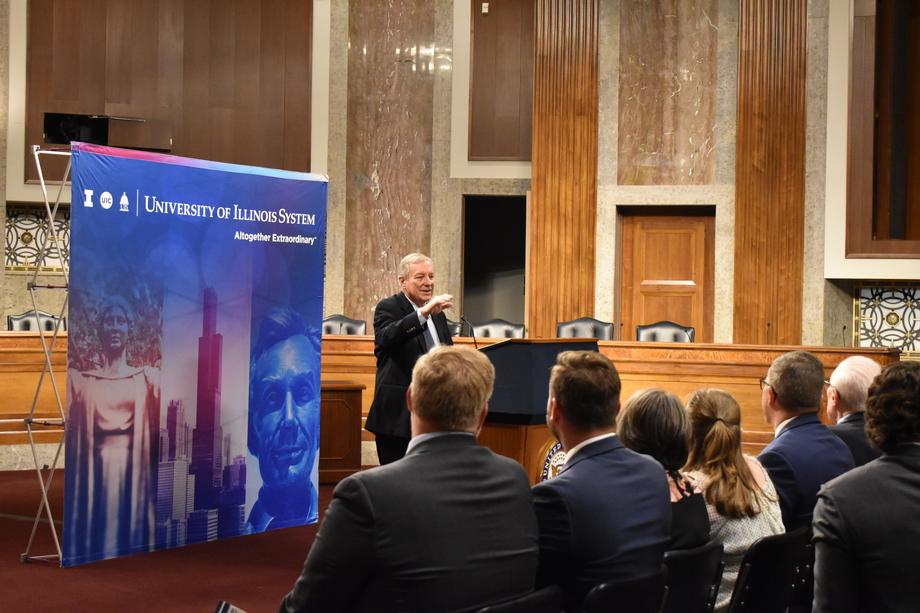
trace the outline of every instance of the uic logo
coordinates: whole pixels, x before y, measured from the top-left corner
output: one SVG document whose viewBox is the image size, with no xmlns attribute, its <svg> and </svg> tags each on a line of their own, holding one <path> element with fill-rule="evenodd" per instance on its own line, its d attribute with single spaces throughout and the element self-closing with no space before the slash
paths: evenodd
<svg viewBox="0 0 920 613">
<path fill-rule="evenodd" d="M 114 201 L 112 194 L 105 190 L 99 197 L 100 206 L 107 210 L 113 207 Z M 84 189 L 84 207 L 91 208 L 94 206 L 93 198 L 94 190 L 90 189 Z M 125 192 L 123 192 L 119 200 L 119 210 L 122 212 L 129 212 L 130 202 Z"/>
</svg>

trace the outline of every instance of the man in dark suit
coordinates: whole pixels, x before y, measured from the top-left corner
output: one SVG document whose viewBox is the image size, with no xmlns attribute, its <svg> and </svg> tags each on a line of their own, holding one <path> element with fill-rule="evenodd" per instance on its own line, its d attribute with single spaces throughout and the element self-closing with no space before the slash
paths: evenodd
<svg viewBox="0 0 920 613">
<path fill-rule="evenodd" d="M 773 362 L 765 379 L 761 381 L 762 392 L 761 403 L 765 419 L 775 430 L 775 439 L 759 454 L 758 459 L 768 472 L 778 494 L 784 524 L 787 532 L 810 525 L 818 491 L 824 483 L 853 468 L 853 458 L 847 446 L 821 423 L 817 415 L 824 383 L 823 364 L 813 355 L 805 351 L 793 351 L 782 355 Z"/>
<path fill-rule="evenodd" d="M 564 352 L 559 355 L 551 374 L 547 418 L 548 425 L 567 453 L 565 465 L 557 476 L 534 486 L 534 501 L 540 532 L 540 561 L 537 585 L 559 584 L 565 593 L 566 611 L 578 611 L 586 593 L 597 583 L 643 578 L 659 572 L 669 535 L 671 515 L 669 488 L 662 468 L 653 458 L 628 450 L 616 436 L 616 414 L 619 409 L 620 382 L 617 371 L 608 358 L 596 352 Z"/>
<path fill-rule="evenodd" d="M 814 535 L 816 551 L 814 611 L 818 613 L 841 613 L 875 611 L 914 613 L 920 606 L 920 587 L 914 565 L 920 557 L 920 442 L 920 362 L 899 362 L 885 366 L 870 388 L 866 412 L 866 427 L 869 438 L 885 453 L 882 457 L 829 482 L 820 492 L 814 515 Z"/>
<path fill-rule="evenodd" d="M 404 459 L 350 476 L 338 484 L 298 582 L 282 602 L 281 612 L 397 611 L 402 612 L 447 612 L 474 611 L 485 605 L 523 595 L 533 590 L 537 561 L 537 528 L 528 479 L 520 465 L 477 444 L 476 437 L 483 424 L 494 381 L 494 369 L 484 355 L 466 348 L 441 347 L 420 358 L 415 367 L 408 398 L 413 438 Z"/>
<path fill-rule="evenodd" d="M 374 434 L 379 461 L 382 466 L 405 456 L 410 437 L 410 420 L 406 405 L 406 392 L 411 381 L 411 373 L 417 359 L 433 347 L 453 344 L 443 311 L 452 307 L 452 295 L 434 295 L 434 270 L 432 260 L 423 254 L 414 253 L 404 257 L 400 263 L 398 276 L 401 292 L 380 301 L 376 307 L 374 316 L 375 352 L 377 363 L 374 397 L 366 423 L 366 429 Z"/>
<path fill-rule="evenodd" d="M 882 453 L 870 445 L 865 429 L 864 414 L 869 386 L 882 369 L 873 359 L 862 356 L 851 356 L 840 363 L 831 376 L 827 390 L 827 407 L 828 417 L 837 423 L 830 426 L 830 430 L 842 440 L 851 451 L 856 466 L 861 466 L 879 457 Z"/>
</svg>

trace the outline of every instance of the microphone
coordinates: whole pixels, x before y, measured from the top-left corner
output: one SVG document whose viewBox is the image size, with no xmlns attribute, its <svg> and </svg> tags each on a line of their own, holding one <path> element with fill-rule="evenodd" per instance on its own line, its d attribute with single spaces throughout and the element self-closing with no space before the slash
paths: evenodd
<svg viewBox="0 0 920 613">
<path fill-rule="evenodd" d="M 475 349 L 478 350 L 478 343 L 476 339 L 474 329 L 472 324 L 466 319 L 464 315 L 460 314 L 460 320 L 468 325 L 472 339 L 473 340 Z"/>
</svg>

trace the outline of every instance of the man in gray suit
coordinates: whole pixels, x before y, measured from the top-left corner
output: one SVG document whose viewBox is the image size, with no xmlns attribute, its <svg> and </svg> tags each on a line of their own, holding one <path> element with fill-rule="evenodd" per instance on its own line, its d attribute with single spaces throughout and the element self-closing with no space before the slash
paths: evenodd
<svg viewBox="0 0 920 613">
<path fill-rule="evenodd" d="M 415 365 L 407 397 L 413 435 L 404 459 L 359 473 L 339 482 L 296 586 L 282 601 L 281 612 L 395 611 L 440 612 L 474 611 L 482 606 L 526 594 L 533 589 L 538 559 L 537 527 L 528 480 L 520 465 L 477 444 L 476 438 L 484 421 L 494 382 L 494 368 L 483 354 L 464 348 L 439 347 L 421 357 Z"/>
<path fill-rule="evenodd" d="M 873 360 L 864 356 L 852 356 L 840 362 L 831 376 L 827 390 L 827 415 L 835 423 L 828 428 L 845 443 L 853 455 L 855 466 L 861 466 L 879 457 L 881 453 L 871 446 L 865 432 L 864 414 L 869 386 L 881 370 L 879 364 Z"/>
<path fill-rule="evenodd" d="M 870 388 L 866 411 L 866 428 L 869 438 L 885 453 L 882 457 L 832 480 L 821 489 L 815 509 L 813 528 L 816 551 L 814 612 L 844 613 L 861 611 L 916 612 L 920 601 L 920 587 L 914 566 L 920 557 L 920 442 L 920 362 L 897 362 L 886 366 Z"/>
</svg>

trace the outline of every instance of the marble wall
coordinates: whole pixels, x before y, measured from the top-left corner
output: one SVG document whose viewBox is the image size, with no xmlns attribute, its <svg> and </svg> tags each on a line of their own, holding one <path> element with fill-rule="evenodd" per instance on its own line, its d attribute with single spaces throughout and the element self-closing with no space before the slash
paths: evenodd
<svg viewBox="0 0 920 613">
<path fill-rule="evenodd" d="M 434 5 L 428 0 L 392 0 L 384 2 L 353 0 L 349 6 L 348 76 L 346 176 L 345 314 L 359 319 L 370 320 L 377 301 L 393 292 L 393 281 L 401 257 L 409 252 L 430 252 L 431 165 L 433 95 L 433 75 L 437 69 L 434 56 Z"/>
<path fill-rule="evenodd" d="M 713 205 L 716 217 L 714 341 L 731 343 L 733 290 L 735 137 L 738 38 L 736 0 L 653 1 L 651 18 L 656 34 L 652 37 L 641 31 L 645 12 L 651 3 L 634 0 L 612 0 L 601 3 L 599 56 L 601 73 L 599 103 L 598 220 L 596 235 L 595 316 L 610 321 L 616 317 L 617 206 L 647 206 Z M 666 122 L 676 130 L 649 130 L 647 139 L 639 126 Z M 648 89 L 636 80 L 641 73 L 653 84 Z M 662 37 L 670 42 L 671 50 L 659 48 Z M 689 85 L 671 95 L 683 78 Z M 688 63 L 684 53 L 695 55 L 697 63 Z"/>
<path fill-rule="evenodd" d="M 434 261 L 437 275 L 436 291 L 462 295 L 463 195 L 526 195 L 531 183 L 526 179 L 463 178 L 451 177 L 454 0 L 388 2 L 372 8 L 357 0 L 332 0 L 330 8 L 330 67 L 328 171 L 330 177 L 327 260 L 324 314 L 347 313 L 370 322 L 375 301 L 398 290 L 395 271 L 399 259 L 411 250 L 427 251 Z M 398 73 L 387 73 L 387 63 L 396 63 L 394 42 L 419 28 L 388 31 L 370 24 L 392 24 L 392 18 L 407 11 L 424 11 L 424 19 L 433 18 L 432 32 L 423 47 L 433 70 L 420 75 L 416 67 L 413 95 L 430 107 L 427 136 L 424 125 L 416 125 L 401 115 L 418 115 L 419 110 L 395 104 L 405 92 L 389 91 L 397 124 L 380 128 L 390 131 L 385 141 L 382 134 L 370 143 L 356 136 L 356 131 L 373 132 L 383 117 L 359 83 L 397 82 Z M 396 131 L 400 125 L 431 141 L 423 144 L 425 155 L 406 155 L 405 146 L 389 148 L 391 135 L 408 142 L 409 134 Z M 364 43 L 355 52 L 358 41 L 371 41 L 368 49 L 389 49 L 388 54 L 375 60 L 384 66 L 382 74 L 372 74 L 364 57 Z M 388 225 L 370 225 L 367 209 L 394 221 Z M 377 22 L 365 20 L 365 9 L 377 11 Z M 380 163 L 400 174 L 387 176 L 381 174 Z M 363 258 L 370 259 L 375 272 L 357 270 L 368 266 Z M 412 68 L 400 46 L 403 67 Z"/>
<path fill-rule="evenodd" d="M 718 67 L 717 61 L 719 12 L 716 0 L 621 0 L 619 14 L 619 77 L 618 183 L 624 185 L 702 185 L 711 183 L 714 176 L 715 121 Z"/>
</svg>

